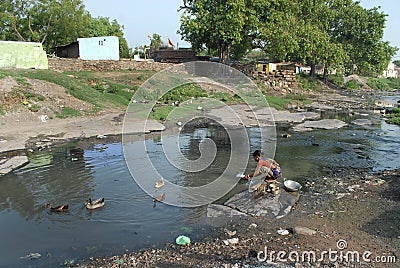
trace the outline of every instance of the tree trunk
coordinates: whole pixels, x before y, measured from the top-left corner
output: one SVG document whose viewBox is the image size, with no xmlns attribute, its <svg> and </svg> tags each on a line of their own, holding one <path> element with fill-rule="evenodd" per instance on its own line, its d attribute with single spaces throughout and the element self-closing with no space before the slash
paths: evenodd
<svg viewBox="0 0 400 268">
<path fill-rule="evenodd" d="M 327 84 L 327 75 L 328 73 L 326 68 L 324 64 L 323 82 L 326 84 Z"/>
<path fill-rule="evenodd" d="M 220 63 L 228 65 L 230 65 L 230 57 L 231 49 L 232 45 L 231 42 L 222 42 L 224 43 L 220 43 L 219 48 L 220 54 L 220 60 L 219 58 Z"/>
<path fill-rule="evenodd" d="M 310 75 L 311 77 L 315 77 L 316 75 L 316 64 L 314 63 L 312 63 L 310 64 L 311 68 Z"/>
</svg>

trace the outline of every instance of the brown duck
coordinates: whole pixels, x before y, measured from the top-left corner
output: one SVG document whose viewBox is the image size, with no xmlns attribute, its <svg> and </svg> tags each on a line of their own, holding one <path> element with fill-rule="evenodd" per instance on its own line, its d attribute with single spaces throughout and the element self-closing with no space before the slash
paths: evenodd
<svg viewBox="0 0 400 268">
<path fill-rule="evenodd" d="M 67 204 L 65 204 L 53 207 L 53 206 L 50 205 L 52 204 L 48 204 L 45 206 L 51 210 L 49 211 L 56 212 L 64 212 L 68 210 L 69 209 L 69 205 Z"/>
</svg>

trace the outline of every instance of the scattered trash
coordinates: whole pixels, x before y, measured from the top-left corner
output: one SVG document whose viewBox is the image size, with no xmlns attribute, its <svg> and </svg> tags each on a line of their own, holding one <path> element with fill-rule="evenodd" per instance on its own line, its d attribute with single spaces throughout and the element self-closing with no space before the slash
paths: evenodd
<svg viewBox="0 0 400 268">
<path fill-rule="evenodd" d="M 336 197 L 337 200 L 342 198 L 347 195 L 351 195 L 348 193 L 338 193 L 337 192 Z"/>
<path fill-rule="evenodd" d="M 105 135 L 99 135 L 95 138 L 100 139 L 104 139 L 108 137 Z"/>
<path fill-rule="evenodd" d="M 281 229 L 277 231 L 278 234 L 283 235 L 288 235 L 290 233 L 289 230 L 283 229 Z"/>
<path fill-rule="evenodd" d="M 177 124 L 178 126 L 182 126 L 182 122 L 180 121 L 178 121 Z"/>
<path fill-rule="evenodd" d="M 238 238 L 230 238 L 232 239 L 223 240 L 223 243 L 226 245 L 232 244 L 236 244 L 240 241 L 239 240 Z"/>
<path fill-rule="evenodd" d="M 39 116 L 39 118 L 43 123 L 48 122 L 46 121 L 50 118 L 46 115 L 43 115 Z"/>
<path fill-rule="evenodd" d="M 181 245 L 189 245 L 191 242 L 190 238 L 186 236 L 182 235 L 180 237 L 179 235 L 176 239 L 176 244 Z"/>
<path fill-rule="evenodd" d="M 232 236 L 236 235 L 237 232 L 235 231 L 231 231 L 225 228 L 224 230 L 225 232 L 228 236 Z"/>
<path fill-rule="evenodd" d="M 165 200 L 165 193 L 162 193 L 162 194 L 156 197 L 153 197 L 153 201 L 154 203 L 153 208 L 157 207 L 156 206 L 156 203 L 159 202 L 161 202 Z"/>
<path fill-rule="evenodd" d="M 258 225 L 254 223 L 250 224 L 248 228 L 250 229 L 254 229 L 258 227 Z"/>
<path fill-rule="evenodd" d="M 203 107 L 202 106 L 198 106 L 197 109 L 198 110 L 203 110 Z"/>
<path fill-rule="evenodd" d="M 80 159 L 72 157 L 71 160 L 72 161 L 78 161 Z"/>
<path fill-rule="evenodd" d="M 124 260 L 121 258 L 114 260 L 113 262 L 117 264 L 124 264 Z"/>
<path fill-rule="evenodd" d="M 75 260 L 71 259 L 65 259 L 63 264 L 65 265 L 63 266 L 70 266 L 75 264 Z"/>
<path fill-rule="evenodd" d="M 246 176 L 243 174 L 239 173 L 235 176 L 238 178 L 243 178 Z"/>
<path fill-rule="evenodd" d="M 385 180 L 381 179 L 377 178 L 379 179 L 375 179 L 373 183 L 372 184 L 372 185 L 377 186 L 379 186 L 385 183 Z"/>
<path fill-rule="evenodd" d="M 31 260 L 33 259 L 37 259 L 41 257 L 41 254 L 39 253 L 30 253 L 25 256 L 24 257 L 20 257 L 20 259 L 27 259 Z"/>
</svg>

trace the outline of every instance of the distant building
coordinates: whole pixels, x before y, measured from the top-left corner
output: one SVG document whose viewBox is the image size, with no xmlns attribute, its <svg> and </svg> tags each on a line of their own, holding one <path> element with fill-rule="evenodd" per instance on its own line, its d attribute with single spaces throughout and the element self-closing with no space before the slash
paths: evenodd
<svg viewBox="0 0 400 268">
<path fill-rule="evenodd" d="M 55 47 L 53 48 L 54 52 L 57 57 L 68 58 L 79 58 L 83 60 L 119 60 L 119 38 L 115 36 L 101 36 L 103 37 L 79 38 L 78 37 L 77 41 L 71 43 L 67 45 Z"/>
<path fill-rule="evenodd" d="M 54 53 L 57 57 L 66 58 L 78 58 L 79 56 L 79 45 L 78 40 L 67 45 L 61 46 L 56 47 L 52 48 L 54 52 Z"/>
<path fill-rule="evenodd" d="M 151 58 L 158 62 L 182 63 L 186 62 L 202 60 L 200 61 L 207 61 L 211 58 L 210 57 L 202 56 L 196 56 L 196 54 L 194 50 L 187 48 L 182 48 L 175 50 L 171 48 L 160 48 L 159 50 L 152 52 L 151 53 Z"/>
<path fill-rule="evenodd" d="M 397 78 L 398 76 L 398 72 L 396 67 L 394 63 L 389 63 L 387 70 L 384 71 L 382 76 L 386 78 Z"/>
<path fill-rule="evenodd" d="M 0 41 L 0 68 L 10 68 L 33 69 L 48 69 L 48 61 L 46 53 L 43 48 L 41 43 L 30 42 L 8 41 Z"/>
</svg>

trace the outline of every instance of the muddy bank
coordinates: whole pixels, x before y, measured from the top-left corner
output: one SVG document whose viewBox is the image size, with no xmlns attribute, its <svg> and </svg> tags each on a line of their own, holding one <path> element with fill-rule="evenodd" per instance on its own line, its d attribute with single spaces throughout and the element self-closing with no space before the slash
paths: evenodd
<svg viewBox="0 0 400 268">
<path fill-rule="evenodd" d="M 311 179 L 303 182 L 305 187 L 297 204 L 289 215 L 281 219 L 259 217 L 243 218 L 238 216 L 224 219 L 225 223 L 206 238 L 200 241 L 193 241 L 189 246 L 179 246 L 171 243 L 162 248 L 152 248 L 136 252 L 126 252 L 125 254 L 88 260 L 80 263 L 78 267 L 396 267 L 400 252 L 400 227 L 398 223 L 400 219 L 400 170 L 371 173 L 367 170 L 353 170 L 347 171 L 331 170 L 330 175 Z M 340 253 L 346 254 L 350 252 L 359 252 L 359 259 L 341 258 Z M 302 252 L 315 252 L 317 259 L 301 258 Z M 336 259 L 320 254 L 330 249 L 336 252 Z M 294 252 L 291 258 L 286 255 L 277 256 L 277 251 Z M 278 234 L 278 230 L 288 230 L 290 234 L 284 235 Z M 362 253 L 371 252 L 367 257 L 362 258 Z M 378 262 L 378 258 L 387 262 Z M 269 255 L 265 259 L 265 251 Z M 299 254 L 298 260 L 295 254 Z"/>
</svg>

